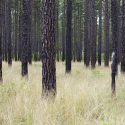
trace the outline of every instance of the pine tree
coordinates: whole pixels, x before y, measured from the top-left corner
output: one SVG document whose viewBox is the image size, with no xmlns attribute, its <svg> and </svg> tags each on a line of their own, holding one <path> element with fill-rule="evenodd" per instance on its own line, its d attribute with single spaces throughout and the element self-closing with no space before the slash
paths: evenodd
<svg viewBox="0 0 125 125">
<path fill-rule="evenodd" d="M 102 56 L 101 58 L 102 52 L 102 0 L 99 0 L 99 24 L 98 37 L 98 65 L 101 66 Z"/>
<path fill-rule="evenodd" d="M 71 37 L 72 33 L 71 34 L 72 26 L 72 0 L 67 0 L 67 12 L 66 10 L 67 18 L 67 22 L 66 37 L 66 73 L 72 72 L 71 71 L 71 67 L 72 53 L 72 35 Z"/>
<path fill-rule="evenodd" d="M 58 63 L 59 61 L 60 57 L 59 48 L 60 50 L 59 43 L 59 2 L 60 1 L 56 0 L 56 56 Z"/>
<path fill-rule="evenodd" d="M 5 9 L 4 12 L 5 10 L 4 15 L 5 20 L 3 21 L 5 21 L 4 24 L 5 22 L 4 27 L 4 34 L 5 34 L 4 38 L 3 38 L 5 43 L 4 44 L 4 48 L 5 60 L 7 63 L 8 59 L 8 45 L 7 47 L 8 43 L 8 24 L 9 26 L 8 19 L 8 6 L 7 2 L 9 1 L 5 0 L 4 5 Z"/>
<path fill-rule="evenodd" d="M 122 24 L 121 11 L 121 0 L 118 0 L 118 52 L 117 50 L 118 54 L 117 53 L 118 57 L 118 63 L 122 62 L 121 61 L 121 38 L 122 34 L 121 36 L 122 32 Z"/>
<path fill-rule="evenodd" d="M 82 16 L 81 11 L 81 7 L 80 3 L 77 4 L 78 14 L 78 38 L 77 51 L 77 61 L 80 62 L 82 61 L 82 40 L 81 33 L 82 35 L 81 26 L 81 14 Z M 75 28 L 74 30 L 76 30 Z M 76 18 L 76 17 L 75 16 L 75 18 Z"/>
<path fill-rule="evenodd" d="M 77 27 L 77 21 L 76 14 L 76 10 L 75 1 L 73 5 L 75 5 L 73 7 L 74 11 L 73 18 L 73 57 L 74 63 L 76 61 L 77 51 L 77 29 L 76 31 Z"/>
<path fill-rule="evenodd" d="M 117 75 L 117 71 L 118 59 L 117 53 L 118 55 L 117 50 L 118 52 L 118 5 L 117 0 L 111 0 L 111 15 L 112 29 L 112 46 L 113 48 L 112 49 L 114 54 L 115 54 L 112 66 L 112 93 L 115 94 L 115 76 Z"/>
<path fill-rule="evenodd" d="M 91 27 L 90 28 L 91 32 L 90 30 L 91 34 L 90 32 L 91 35 L 90 37 L 91 43 L 91 49 L 90 47 L 91 51 L 91 67 L 94 68 L 95 68 L 96 60 L 96 32 L 97 22 L 96 7 L 95 0 L 92 0 L 90 6 L 89 10 L 90 8 L 90 22 L 91 20 L 90 25 Z"/>
<path fill-rule="evenodd" d="M 56 73 L 55 60 L 56 56 L 55 45 L 56 44 L 55 37 L 55 21 L 56 17 L 55 10 L 55 0 L 43 0 L 43 4 L 42 2 L 43 8 L 43 19 L 42 17 L 43 25 L 43 31 L 42 48 L 42 85 L 43 93 L 44 95 L 48 95 L 50 93 L 55 94 L 56 92 Z"/>
<path fill-rule="evenodd" d="M 30 4 L 31 0 L 22 0 L 22 54 L 21 58 L 22 64 L 22 76 L 27 76 L 28 74 L 28 52 L 29 48 L 28 47 L 30 38 L 30 34 L 29 30 L 31 26 L 29 24 L 31 23 L 29 23 L 31 20 L 30 16 L 31 17 L 30 13 L 31 15 L 30 10 Z"/>
<path fill-rule="evenodd" d="M 8 51 L 7 55 L 8 54 L 7 58 L 8 56 L 8 65 L 11 66 L 12 64 L 12 54 L 11 56 L 12 50 L 12 45 L 11 40 L 12 42 L 11 37 L 11 0 L 6 0 L 6 5 L 7 9 L 6 7 L 7 11 L 6 15 L 7 19 L 6 17 L 7 21 L 6 19 L 7 23 L 7 35 L 6 33 L 7 37 L 7 42 L 8 46 L 7 44 Z"/>
<path fill-rule="evenodd" d="M 63 9 L 63 13 L 62 17 L 63 15 L 62 22 L 62 61 L 65 61 L 66 55 L 66 0 L 64 0 Z"/>
<path fill-rule="evenodd" d="M 122 15 L 123 13 L 122 18 L 122 44 L 121 48 L 122 52 L 121 65 L 121 70 L 124 74 L 125 72 L 125 1 L 123 0 L 122 1 Z"/>
<path fill-rule="evenodd" d="M 29 34 L 28 39 L 29 39 L 28 42 L 28 60 L 29 64 L 32 64 L 32 0 L 30 0 L 29 3 L 29 26 L 28 24 L 29 28 L 28 31 L 29 29 L 28 33 L 29 32 L 28 36 Z"/>
<path fill-rule="evenodd" d="M 92 1 L 86 0 L 85 1 L 85 16 L 84 31 L 84 64 L 88 67 L 90 63 L 90 8 L 89 10 L 90 6 L 90 2 Z"/>
<path fill-rule="evenodd" d="M 18 43 L 18 7 L 19 9 L 18 5 L 18 1 L 15 0 L 14 3 L 15 10 L 14 17 L 14 57 L 16 62 L 18 58 L 17 57 L 18 48 L 17 50 Z"/>
<path fill-rule="evenodd" d="M 0 81 L 2 81 L 2 50 L 1 52 L 2 48 L 2 16 L 3 18 L 2 13 L 3 4 L 2 6 L 3 1 L 1 0 L 0 1 Z"/>
<path fill-rule="evenodd" d="M 109 20 L 109 0 L 105 0 L 105 11 L 104 24 L 104 36 L 105 50 L 105 57 L 104 55 L 105 59 L 104 57 L 105 65 L 105 66 L 109 66 L 109 25 L 110 27 Z"/>
<path fill-rule="evenodd" d="M 34 61 L 38 61 L 38 19 L 37 21 L 38 17 L 38 11 L 37 7 L 38 9 L 37 5 L 37 1 L 33 1 L 34 7 L 34 20 L 33 24 L 34 26 L 33 30 L 34 34 L 33 32 L 34 37 L 33 42 L 34 42 L 33 46 L 34 54 Z"/>
<path fill-rule="evenodd" d="M 22 48 L 21 50 L 22 46 L 22 26 L 21 28 L 22 24 L 22 0 L 19 0 L 19 21 L 18 19 L 19 23 L 18 21 L 19 25 L 19 31 L 18 44 L 18 60 L 21 61 L 21 54 Z"/>
</svg>

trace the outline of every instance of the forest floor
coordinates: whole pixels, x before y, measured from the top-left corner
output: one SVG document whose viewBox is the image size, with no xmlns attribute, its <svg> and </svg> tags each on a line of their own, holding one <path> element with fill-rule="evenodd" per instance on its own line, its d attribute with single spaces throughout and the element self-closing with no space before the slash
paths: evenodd
<svg viewBox="0 0 125 125">
<path fill-rule="evenodd" d="M 65 63 L 57 63 L 57 95 L 54 101 L 47 99 L 41 99 L 41 90 L 42 86 L 41 75 L 41 63 L 33 63 L 33 65 L 29 67 L 29 80 L 22 79 L 20 73 L 21 75 L 21 64 L 14 62 L 12 68 L 8 67 L 8 65 L 4 63 L 3 66 L 3 85 L 0 86 L 0 125 L 125 125 L 125 77 L 119 73 L 117 80 L 117 84 L 116 97 L 112 99 L 111 92 L 111 73 L 110 68 L 98 67 L 94 70 L 89 69 L 85 68 L 83 63 L 73 63 L 72 68 L 72 73 L 67 75 L 65 73 Z"/>
</svg>

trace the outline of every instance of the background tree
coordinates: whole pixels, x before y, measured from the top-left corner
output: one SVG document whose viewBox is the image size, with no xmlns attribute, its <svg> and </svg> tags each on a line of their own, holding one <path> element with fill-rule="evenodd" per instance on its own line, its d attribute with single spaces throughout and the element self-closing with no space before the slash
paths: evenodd
<svg viewBox="0 0 125 125">
<path fill-rule="evenodd" d="M 56 56 L 58 63 L 60 59 L 60 55 L 59 51 L 60 47 L 58 46 L 60 46 L 59 39 L 59 2 L 60 1 L 56 0 Z"/>
<path fill-rule="evenodd" d="M 102 53 L 102 8 L 103 10 L 102 5 L 102 0 L 99 0 L 99 23 L 98 36 L 98 65 L 100 65 L 101 67 L 102 55 L 101 57 Z"/>
<path fill-rule="evenodd" d="M 67 0 L 67 12 L 66 10 L 67 18 L 67 23 L 66 38 L 66 71 L 67 73 L 71 72 L 71 67 L 72 53 L 72 31 L 71 33 L 72 27 L 72 0 Z"/>
<path fill-rule="evenodd" d="M 63 4 L 62 15 L 62 61 L 66 60 L 65 59 L 66 53 L 66 0 L 64 0 Z"/>
<path fill-rule="evenodd" d="M 8 38 L 7 40 L 8 36 L 8 24 L 9 26 L 8 19 L 8 6 L 7 2 L 9 1 L 5 0 L 4 5 L 5 8 L 4 13 L 4 19 L 5 17 L 4 24 L 4 32 L 3 33 L 5 34 L 4 39 L 4 43 L 5 41 L 4 46 L 5 47 L 4 49 L 5 51 L 4 52 L 5 56 L 5 60 L 7 63 L 8 59 L 8 47 L 7 49 L 8 42 Z"/>
<path fill-rule="evenodd" d="M 18 44 L 18 60 L 21 61 L 21 56 L 22 44 L 21 45 L 22 39 L 22 34 L 21 36 L 22 32 L 22 26 L 21 28 L 22 24 L 22 18 L 21 20 L 22 16 L 22 2 L 23 1 L 19 0 L 19 15 L 18 19 L 19 29 L 18 33 L 19 31 Z"/>
<path fill-rule="evenodd" d="M 84 26 L 84 62 L 86 66 L 89 66 L 90 60 L 90 47 L 89 49 L 90 45 L 90 14 L 89 10 L 90 6 L 90 1 L 86 0 L 85 0 L 85 4 L 84 2 L 85 8 L 85 19 L 84 23 L 85 21 Z"/>
<path fill-rule="evenodd" d="M 6 37 L 7 41 L 8 46 L 7 44 L 8 52 L 7 54 L 9 55 L 7 56 L 8 58 L 8 63 L 11 67 L 12 63 L 12 54 L 11 56 L 12 50 L 11 52 L 12 48 L 11 37 L 11 0 L 6 0 L 6 11 L 7 9 L 6 16 L 6 23 L 7 21 L 6 26 L 7 26 L 6 29 L 7 27 L 6 31 L 7 30 L 6 34 L 7 38 Z"/>
<path fill-rule="evenodd" d="M 118 57 L 117 53 L 118 55 L 117 50 L 118 52 L 118 5 L 117 0 L 111 0 L 111 15 L 112 29 L 112 46 L 113 48 L 112 49 L 115 54 L 115 57 L 113 61 L 114 65 L 112 65 L 112 78 L 113 76 L 114 78 L 117 73 Z M 114 95 L 115 91 L 115 81 L 113 82 L 112 80 L 112 92 Z"/>
<path fill-rule="evenodd" d="M 73 47 L 72 45 L 73 49 L 73 57 L 74 63 L 76 61 L 77 51 L 77 17 L 76 19 L 77 13 L 76 14 L 77 10 L 76 3 L 74 0 L 73 5 Z"/>
<path fill-rule="evenodd" d="M 105 52 L 104 54 L 106 54 L 104 56 L 105 66 L 109 66 L 109 28 L 110 26 L 109 19 L 110 21 L 109 16 L 109 0 L 105 0 L 105 9 L 104 14 L 105 12 L 104 23 L 104 38 L 105 50 L 104 48 Z"/>
<path fill-rule="evenodd" d="M 32 0 L 30 0 L 29 5 L 29 11 L 28 9 L 29 13 L 29 25 L 28 23 L 29 28 L 28 31 L 29 29 L 28 33 L 29 37 L 28 35 L 28 60 L 29 64 L 32 64 Z M 39 15 L 38 14 L 38 16 L 39 16 Z"/>
<path fill-rule="evenodd" d="M 92 0 L 90 6 L 89 10 L 90 8 L 90 31 L 91 29 L 90 34 L 91 34 L 90 36 L 91 44 L 90 42 L 91 45 L 91 49 L 90 47 L 91 51 L 91 67 L 94 68 L 95 68 L 96 60 L 96 35 L 97 29 L 96 31 L 97 24 L 97 20 L 96 9 L 96 5 L 95 0 Z"/>
<path fill-rule="evenodd" d="M 121 11 L 122 9 L 121 4 L 121 0 L 118 0 L 118 49 L 117 54 L 118 52 L 117 56 L 118 54 L 118 63 L 122 62 L 121 61 L 121 42 L 122 38 L 121 40 L 122 32 L 122 15 Z"/>
<path fill-rule="evenodd" d="M 15 60 L 16 62 L 18 59 L 17 55 L 18 51 L 18 46 L 17 48 L 18 44 L 18 24 L 19 26 L 18 22 L 19 24 L 18 18 L 18 14 L 19 6 L 18 1 L 15 0 L 14 2 L 15 12 L 14 10 L 14 15 L 13 19 L 14 23 L 13 27 L 14 31 L 13 37 L 15 38 L 13 38 L 14 44 L 14 48 L 13 48 Z"/>
<path fill-rule="evenodd" d="M 2 14 L 3 2 L 2 0 L 0 2 L 0 81 L 2 81 L 2 50 L 1 52 L 2 48 L 2 16 L 3 18 Z"/>
<path fill-rule="evenodd" d="M 28 22 L 31 22 L 31 17 L 30 19 L 31 15 L 30 9 L 31 3 L 30 4 L 31 0 L 22 0 L 22 59 L 21 57 L 22 65 L 22 76 L 27 76 L 28 74 L 28 56 L 29 44 L 30 36 L 30 32 L 29 32 L 31 27 L 31 23 Z"/>
<path fill-rule="evenodd" d="M 80 62 L 82 61 L 82 31 L 81 30 L 82 26 L 81 22 L 82 24 L 82 19 L 81 21 L 82 15 L 81 4 L 79 3 L 77 3 L 78 17 L 78 34 L 77 32 L 78 36 L 78 40 L 76 41 L 78 41 L 77 46 L 77 61 Z M 75 16 L 74 18 L 76 18 Z M 74 30 L 76 30 L 75 28 Z"/>
<path fill-rule="evenodd" d="M 121 48 L 122 52 L 121 65 L 121 70 L 124 74 L 125 72 L 125 1 L 123 0 L 122 1 L 122 44 Z"/>
</svg>

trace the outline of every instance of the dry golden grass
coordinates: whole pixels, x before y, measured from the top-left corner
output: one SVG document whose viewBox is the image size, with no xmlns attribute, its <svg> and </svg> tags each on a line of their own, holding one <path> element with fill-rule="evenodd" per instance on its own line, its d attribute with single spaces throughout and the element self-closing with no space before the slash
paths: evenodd
<svg viewBox="0 0 125 125">
<path fill-rule="evenodd" d="M 20 73 L 21 64 L 14 62 L 12 68 L 9 68 L 7 64 L 3 63 L 3 78 L 4 80 L 3 85 L 0 86 L 0 125 L 124 125 L 125 123 L 125 77 L 119 74 L 117 81 L 117 93 L 116 98 L 112 99 L 111 94 L 110 86 L 111 81 L 110 74 L 110 68 L 98 67 L 94 70 L 88 69 L 85 68 L 83 63 L 73 63 L 72 73 L 68 75 L 65 74 L 65 63 L 57 63 L 57 95 L 54 102 L 48 99 L 41 99 L 41 88 L 42 84 L 41 79 L 41 63 L 33 63 L 33 65 L 29 67 L 29 80 L 22 79 Z"/>
</svg>

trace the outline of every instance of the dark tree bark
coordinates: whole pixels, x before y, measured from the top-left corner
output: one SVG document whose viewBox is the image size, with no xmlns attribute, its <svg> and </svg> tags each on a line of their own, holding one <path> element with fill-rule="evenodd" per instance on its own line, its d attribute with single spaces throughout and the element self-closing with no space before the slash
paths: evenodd
<svg viewBox="0 0 125 125">
<path fill-rule="evenodd" d="M 11 56 L 12 50 L 11 52 L 12 48 L 11 37 L 11 0 L 6 0 L 6 5 L 7 9 L 6 7 L 7 11 L 6 15 L 7 19 L 6 17 L 7 21 L 6 19 L 7 23 L 7 35 L 6 33 L 7 37 L 6 35 L 7 39 L 7 42 L 8 46 L 7 44 L 8 52 L 8 57 L 7 55 L 8 59 L 8 65 L 11 66 L 12 64 L 12 54 Z"/>
<path fill-rule="evenodd" d="M 30 27 L 29 26 L 29 22 L 31 18 L 30 19 L 30 15 L 31 17 L 29 8 L 30 4 L 30 0 L 22 0 L 22 57 L 21 55 L 22 59 L 21 57 L 22 65 L 22 76 L 28 76 L 28 51 L 29 47 L 28 49 L 29 37 L 29 31 Z"/>
<path fill-rule="evenodd" d="M 83 15 L 79 12 L 81 12 L 81 7 L 79 3 L 78 3 L 77 7 L 78 5 L 78 39 L 77 52 L 77 61 L 80 62 L 82 61 L 82 45 L 81 32 L 82 34 L 81 29 L 81 15 Z M 75 16 L 75 18 L 76 18 L 76 17 Z M 75 28 L 75 30 L 76 30 L 76 29 Z"/>
<path fill-rule="evenodd" d="M 105 62 L 105 66 L 109 66 L 109 24 L 110 26 L 109 22 L 110 18 L 109 20 L 109 8 L 108 10 L 109 6 L 109 0 L 105 0 L 105 11 L 104 24 L 104 36 L 105 50 L 104 60 Z"/>
<path fill-rule="evenodd" d="M 0 83 L 2 80 L 2 50 L 1 52 L 2 48 L 2 16 L 3 18 L 2 13 L 3 4 L 2 0 L 0 2 Z"/>
<path fill-rule="evenodd" d="M 122 9 L 121 4 L 121 0 L 118 0 L 118 52 L 117 50 L 118 54 L 117 53 L 118 57 L 118 63 L 122 62 L 121 61 L 121 39 L 122 29 L 121 31 L 122 27 L 122 23 L 121 12 L 121 7 Z"/>
<path fill-rule="evenodd" d="M 66 0 L 64 0 L 64 5 L 62 6 L 64 6 L 63 10 L 63 14 L 62 25 L 62 61 L 65 61 L 66 53 L 66 25 L 65 27 L 66 21 L 66 17 L 65 19 L 66 15 Z"/>
<path fill-rule="evenodd" d="M 56 0 L 56 56 L 58 63 L 59 61 L 60 56 L 59 51 L 59 22 L 58 24 L 59 20 L 59 2 L 60 1 Z"/>
<path fill-rule="evenodd" d="M 44 95 L 48 95 L 50 93 L 55 94 L 56 92 L 56 69 L 55 65 L 56 53 L 55 47 L 56 43 L 55 38 L 55 21 L 56 17 L 55 10 L 55 0 L 43 0 L 43 20 L 42 18 L 43 22 L 43 32 L 42 49 L 42 85 L 43 93 Z"/>
<path fill-rule="evenodd" d="M 17 54 L 18 48 L 17 50 L 18 40 L 18 1 L 14 1 L 15 3 L 15 7 L 14 5 L 15 9 L 14 22 L 14 56 L 16 62 L 18 58 L 17 59 Z"/>
<path fill-rule="evenodd" d="M 74 63 L 76 61 L 77 51 L 77 39 L 76 41 L 77 37 L 77 33 L 76 28 L 77 30 L 77 26 L 76 23 L 77 25 L 76 15 L 76 11 L 75 2 L 74 4 L 74 15 L 73 19 L 74 21 L 73 26 L 74 24 L 73 28 L 74 26 L 73 34 L 73 38 L 74 36 L 73 41 L 73 57 Z"/>
<path fill-rule="evenodd" d="M 5 33 L 5 1 L 2 0 L 2 60 L 5 61 L 5 36 L 6 38 Z"/>
<path fill-rule="evenodd" d="M 21 28 L 22 24 L 22 0 L 20 0 L 19 3 L 19 31 L 18 44 L 18 60 L 22 61 L 21 60 L 21 56 L 22 48 L 22 26 Z"/>
<path fill-rule="evenodd" d="M 19 52 L 20 42 L 19 44 L 20 38 L 18 37 L 20 37 L 19 33 L 20 35 L 20 10 L 21 12 L 20 7 L 20 0 L 18 0 L 17 5 L 18 3 L 17 8 L 17 15 L 16 13 L 17 17 L 16 16 L 17 20 L 17 61 L 20 61 Z"/>
<path fill-rule="evenodd" d="M 4 40 L 5 44 L 4 42 L 5 49 L 4 47 L 5 59 L 6 63 L 8 60 L 8 55 L 7 57 L 8 53 L 8 47 L 7 49 L 8 42 L 7 38 L 8 34 L 8 23 L 7 16 L 8 16 L 7 12 L 8 14 L 7 9 L 8 9 L 7 4 L 7 0 L 5 0 L 5 16 L 4 14 L 5 18 L 5 22 L 4 27 L 5 28 L 4 31 L 5 29 L 4 33 L 5 35 L 4 36 Z"/>
<path fill-rule="evenodd" d="M 66 73 L 72 72 L 71 71 L 71 67 L 72 53 L 72 36 L 71 38 L 72 32 L 71 33 L 72 28 L 72 0 L 67 0 L 67 23 L 66 38 Z"/>
<path fill-rule="evenodd" d="M 102 53 L 102 0 L 100 0 L 99 3 L 99 24 L 98 37 L 98 65 L 101 66 L 102 56 L 101 57 Z"/>
<path fill-rule="evenodd" d="M 38 61 L 41 61 L 41 26 L 39 25 L 42 25 L 40 21 L 40 17 L 41 19 L 40 14 L 40 8 L 38 8 L 38 29 L 37 27 L 38 31 Z"/>
<path fill-rule="evenodd" d="M 112 45 L 113 49 L 112 47 L 113 53 L 115 53 L 115 57 L 113 61 L 112 70 L 112 93 L 115 94 L 115 81 L 114 78 L 115 80 L 115 75 L 117 75 L 117 71 L 118 59 L 117 53 L 118 55 L 117 50 L 118 52 L 118 5 L 117 0 L 111 0 L 111 15 L 112 29 Z"/>
<path fill-rule="evenodd" d="M 82 58 L 83 46 L 83 27 L 81 26 L 83 26 L 82 22 L 83 14 L 82 16 L 83 10 L 82 9 L 82 5 L 80 3 L 80 6 L 79 10 L 80 8 L 79 12 L 80 10 L 79 17 L 80 23 L 79 21 L 80 25 L 79 37 L 80 43 L 80 59 L 82 62 Z"/>
<path fill-rule="evenodd" d="M 91 0 L 91 1 L 86 0 L 85 3 L 85 23 L 84 28 L 85 26 L 84 33 L 84 61 L 87 67 L 88 65 L 89 67 L 90 60 L 91 58 L 91 67 L 94 68 L 95 68 L 96 60 L 96 29 L 97 23 L 96 25 L 97 21 L 96 13 L 95 4 L 95 0 Z"/>
<path fill-rule="evenodd" d="M 29 37 L 28 44 L 28 60 L 29 64 L 32 64 L 32 5 L 31 7 L 32 3 L 31 4 L 32 0 L 30 0 L 29 3 L 29 11 L 28 9 L 29 13 L 28 11 L 29 15 L 29 31 L 27 32 L 29 32 L 28 36 L 29 34 L 28 39 Z"/>
<path fill-rule="evenodd" d="M 38 36 L 37 32 L 38 34 L 37 30 L 38 32 L 38 23 L 37 18 L 38 20 L 37 16 L 38 12 L 37 7 L 37 3 L 38 2 L 34 1 L 34 24 L 33 22 L 34 28 L 34 47 L 33 45 L 34 51 L 34 61 L 38 61 L 38 41 L 37 36 L 38 38 L 37 34 Z"/>
<path fill-rule="evenodd" d="M 121 70 L 124 74 L 125 72 L 125 1 L 123 0 L 122 1 L 122 44 L 121 48 L 122 52 L 121 65 Z"/>
<path fill-rule="evenodd" d="M 97 20 L 96 9 L 95 4 L 95 0 L 92 0 L 91 2 L 91 6 L 90 11 L 91 9 L 90 14 L 91 14 L 90 17 L 90 22 L 91 20 L 90 24 L 91 28 L 90 26 L 91 32 L 90 30 L 91 34 L 90 38 L 91 40 L 91 67 L 94 68 L 95 68 L 96 60 L 96 34 Z"/>
<path fill-rule="evenodd" d="M 85 0 L 85 15 L 84 30 L 84 64 L 88 67 L 90 63 L 90 9 L 89 11 L 90 5 L 90 1 L 89 0 Z"/>
</svg>

